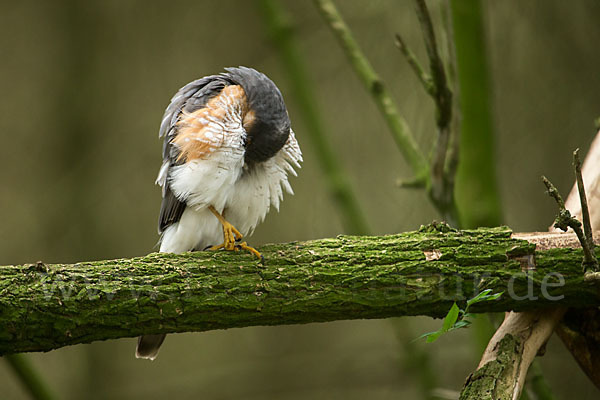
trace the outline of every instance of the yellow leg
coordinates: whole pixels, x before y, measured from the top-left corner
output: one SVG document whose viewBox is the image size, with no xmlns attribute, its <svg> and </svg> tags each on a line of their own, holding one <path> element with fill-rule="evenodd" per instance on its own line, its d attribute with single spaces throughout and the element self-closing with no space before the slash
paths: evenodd
<svg viewBox="0 0 600 400">
<path fill-rule="evenodd" d="M 236 250 L 240 249 L 243 250 L 247 251 L 251 253 L 264 262 L 264 258 L 261 253 L 252 247 L 248 246 L 247 243 L 248 242 L 241 242 L 236 246 Z"/>
<path fill-rule="evenodd" d="M 222 244 L 210 247 L 209 250 L 218 250 L 222 248 L 228 251 L 233 251 L 244 250 L 251 253 L 263 261 L 263 255 L 255 249 L 247 245 L 246 242 L 237 243 L 243 238 L 243 235 L 230 223 L 212 206 L 208 206 L 209 209 L 222 224 L 223 230 L 224 241 Z"/>
</svg>

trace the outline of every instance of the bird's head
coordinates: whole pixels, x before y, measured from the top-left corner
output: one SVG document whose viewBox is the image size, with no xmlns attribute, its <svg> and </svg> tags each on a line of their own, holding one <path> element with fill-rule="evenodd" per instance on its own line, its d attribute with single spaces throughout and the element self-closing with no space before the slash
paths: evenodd
<svg viewBox="0 0 600 400">
<path fill-rule="evenodd" d="M 252 163 L 264 161 L 275 155 L 285 144 L 290 133 L 290 122 L 286 107 L 281 93 L 275 84 L 265 75 L 251 68 L 243 67 L 236 68 L 226 68 L 226 77 L 243 88 L 246 96 L 247 104 L 247 109 L 244 116 L 243 125 L 247 133 L 245 158 L 247 163 Z"/>
</svg>

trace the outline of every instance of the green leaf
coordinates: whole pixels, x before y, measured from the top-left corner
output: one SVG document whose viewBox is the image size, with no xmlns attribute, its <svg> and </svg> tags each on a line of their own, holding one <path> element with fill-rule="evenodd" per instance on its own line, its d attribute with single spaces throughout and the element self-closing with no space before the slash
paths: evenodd
<svg viewBox="0 0 600 400">
<path fill-rule="evenodd" d="M 485 289 L 474 297 L 468 300 L 467 301 L 467 307 L 471 305 L 484 300 L 483 298 L 489 294 L 492 290 L 493 289 Z"/>
<path fill-rule="evenodd" d="M 450 330 L 453 330 L 467 327 L 467 326 L 471 325 L 471 321 L 467 320 L 460 320 L 455 323 Z"/>
<path fill-rule="evenodd" d="M 444 333 L 439 330 L 438 331 L 425 333 L 414 339 L 410 342 L 414 342 L 421 339 L 427 339 L 431 336 L 436 335 L 437 338 L 441 333 Z"/>
<path fill-rule="evenodd" d="M 426 342 L 429 343 L 436 341 L 442 334 L 457 329 L 468 327 L 471 323 L 470 318 L 474 318 L 475 315 L 468 313 L 469 306 L 483 301 L 497 300 L 505 292 L 490 294 L 492 290 L 490 289 L 485 289 L 474 297 L 468 300 L 464 310 L 460 309 L 455 301 L 445 317 L 443 323 L 442 328 L 438 331 L 426 333 L 413 340 L 418 340 L 426 337 Z"/>
<path fill-rule="evenodd" d="M 488 296 L 489 297 L 485 300 L 495 300 L 502 296 L 504 293 L 505 292 L 501 292 Z"/>
<path fill-rule="evenodd" d="M 426 340 L 427 343 L 431 343 L 437 340 L 444 332 L 442 331 L 436 331 L 438 332 L 434 332 L 429 335 Z"/>
<path fill-rule="evenodd" d="M 448 331 L 456 322 L 458 318 L 460 309 L 459 308 L 455 302 L 444 319 L 442 329 L 441 328 L 442 333 Z"/>
</svg>

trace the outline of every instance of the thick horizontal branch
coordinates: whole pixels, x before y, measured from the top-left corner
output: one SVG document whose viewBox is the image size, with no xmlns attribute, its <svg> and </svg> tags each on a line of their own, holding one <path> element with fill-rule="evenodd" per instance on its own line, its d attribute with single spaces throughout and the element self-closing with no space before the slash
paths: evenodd
<svg viewBox="0 0 600 400">
<path fill-rule="evenodd" d="M 266 260 L 265 265 L 260 265 L 249 255 L 241 253 L 200 252 L 178 255 L 154 253 L 139 258 L 51 265 L 38 264 L 0 267 L 0 354 L 30 351 L 47 351 L 68 345 L 144 334 L 198 331 L 260 325 L 275 325 L 411 315 L 444 316 L 454 301 L 463 302 L 485 288 L 504 293 L 498 300 L 472 306 L 472 312 L 521 311 L 549 307 L 600 306 L 600 294 L 594 282 L 584 281 L 581 269 L 581 249 L 558 248 L 534 252 L 534 245 L 524 240 L 512 238 L 508 227 L 456 232 L 444 225 L 430 225 L 418 231 L 380 237 L 348 236 L 304 242 L 267 245 L 261 248 Z"/>
</svg>

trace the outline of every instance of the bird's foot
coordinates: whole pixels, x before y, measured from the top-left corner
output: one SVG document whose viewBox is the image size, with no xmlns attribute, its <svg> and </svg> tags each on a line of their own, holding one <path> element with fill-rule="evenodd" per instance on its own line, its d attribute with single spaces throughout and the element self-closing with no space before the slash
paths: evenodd
<svg viewBox="0 0 600 400">
<path fill-rule="evenodd" d="M 248 246 L 246 242 L 241 242 L 243 235 L 230 223 L 223 219 L 222 223 L 223 227 L 223 231 L 224 241 L 222 244 L 210 247 L 209 250 L 216 250 L 223 249 L 229 251 L 235 251 L 244 250 L 249 252 L 254 255 L 262 261 L 260 262 L 264 262 L 264 258 L 261 253 L 252 247 Z"/>
<path fill-rule="evenodd" d="M 244 250 L 249 252 L 259 258 L 261 262 L 261 264 L 264 264 L 264 258 L 262 254 L 254 248 L 250 246 L 248 246 L 246 242 L 243 242 L 236 244 L 236 251 L 239 250 Z"/>
<path fill-rule="evenodd" d="M 221 244 L 216 246 L 212 246 L 209 250 L 218 250 L 222 248 L 228 251 L 232 251 L 236 250 L 236 243 L 242 239 L 242 235 L 232 224 L 227 221 L 223 219 L 221 222 L 222 223 L 223 231 L 224 242 Z"/>
<path fill-rule="evenodd" d="M 246 242 L 242 242 L 240 243 L 236 243 L 232 249 L 228 248 L 227 244 L 223 243 L 219 245 L 209 247 L 208 250 L 210 251 L 214 251 L 218 250 L 223 249 L 230 251 L 238 251 L 242 250 L 247 251 L 256 256 L 264 265 L 264 256 L 258 251 L 254 247 L 248 246 Z"/>
<path fill-rule="evenodd" d="M 222 248 L 228 251 L 235 251 L 244 250 L 250 252 L 261 260 L 261 263 L 264 263 L 264 257 L 255 249 L 247 245 L 247 242 L 241 242 L 243 235 L 216 210 L 213 206 L 209 206 L 208 208 L 222 224 L 223 230 L 224 242 L 219 245 L 210 247 L 209 250 L 218 250 Z"/>
</svg>

